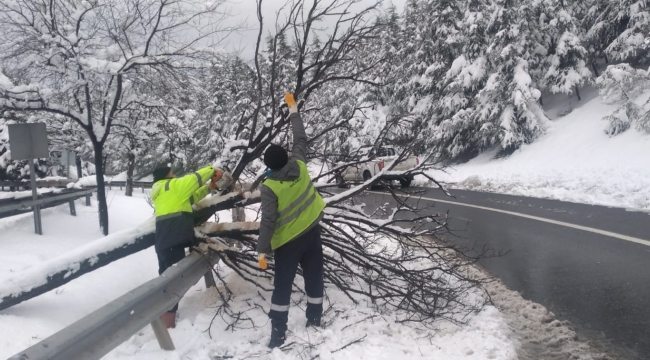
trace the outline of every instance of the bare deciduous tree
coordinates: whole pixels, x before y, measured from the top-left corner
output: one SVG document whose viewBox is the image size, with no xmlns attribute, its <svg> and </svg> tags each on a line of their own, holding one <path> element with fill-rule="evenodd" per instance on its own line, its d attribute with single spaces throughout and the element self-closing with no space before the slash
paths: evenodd
<svg viewBox="0 0 650 360">
<path fill-rule="evenodd" d="M 112 125 L 118 123 L 129 103 L 138 99 L 135 85 L 141 80 L 133 73 L 140 68 L 149 68 L 172 77 L 179 69 L 201 65 L 212 53 L 210 46 L 231 29 L 222 28 L 219 23 L 226 14 L 221 11 L 224 1 L 207 2 L 194 0 L 123 0 L 117 1 L 77 0 L 55 1 L 19 0 L 0 2 L 0 49 L 5 75 L 0 75 L 0 106 L 5 109 L 51 113 L 61 115 L 73 120 L 86 132 L 94 150 L 99 206 L 99 220 L 103 233 L 108 234 L 108 216 L 104 188 L 104 145 L 110 134 Z"/>
</svg>

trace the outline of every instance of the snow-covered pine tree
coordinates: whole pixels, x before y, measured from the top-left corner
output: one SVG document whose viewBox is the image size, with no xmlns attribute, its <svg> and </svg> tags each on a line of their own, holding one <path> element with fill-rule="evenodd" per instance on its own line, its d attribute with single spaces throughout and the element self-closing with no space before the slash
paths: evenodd
<svg viewBox="0 0 650 360">
<path fill-rule="evenodd" d="M 615 112 L 603 118 L 608 124 L 605 132 L 609 135 L 613 136 L 621 133 L 627 130 L 634 124 L 639 131 L 649 131 L 650 115 L 643 107 L 636 104 L 634 100 L 641 90 L 647 89 L 650 84 L 650 77 L 647 71 L 634 68 L 628 64 L 618 64 L 616 65 L 611 65 L 596 79 L 595 84 L 598 89 L 601 99 L 607 103 L 621 105 Z"/>
<path fill-rule="evenodd" d="M 577 20 L 573 15 L 573 8 L 567 6 L 568 0 L 544 0 L 543 4 L 544 14 L 549 17 L 547 22 L 540 24 L 545 35 L 550 41 L 547 47 L 547 55 L 543 62 L 543 76 L 540 80 L 541 89 L 554 93 L 575 94 L 581 100 L 579 89 L 591 76 L 591 72 L 588 68 L 589 55 L 578 35 L 579 31 Z"/>
<path fill-rule="evenodd" d="M 650 28 L 650 14 L 647 0 L 622 0 L 618 1 L 594 0 L 587 14 L 587 22 L 590 26 L 585 38 L 590 46 L 589 50 L 597 57 L 604 57 L 627 62 L 636 65 L 647 62 L 647 49 L 648 32 Z"/>
<path fill-rule="evenodd" d="M 495 145 L 500 145 L 502 151 L 511 151 L 526 143 L 530 142 L 542 131 L 545 118 L 538 103 L 541 93 L 534 85 L 528 69 L 526 41 L 525 29 L 520 26 L 521 13 L 518 0 L 497 0 L 488 28 L 487 34 L 492 40 L 487 50 L 490 74 L 483 89 L 479 92 L 477 105 L 472 114 L 476 126 L 469 143 L 479 151 Z"/>
<path fill-rule="evenodd" d="M 487 27 L 487 5 L 484 0 L 469 0 L 464 11 L 464 17 L 461 23 L 459 36 L 462 46 L 460 54 L 452 63 L 444 77 L 440 100 L 438 102 L 438 116 L 442 119 L 434 131 L 435 137 L 435 144 L 441 157 L 455 158 L 461 155 L 471 155 L 472 149 L 468 146 L 475 126 L 472 120 L 472 109 L 477 93 L 483 88 L 486 77 L 488 64 L 485 56 L 488 40 L 485 34 Z"/>
</svg>

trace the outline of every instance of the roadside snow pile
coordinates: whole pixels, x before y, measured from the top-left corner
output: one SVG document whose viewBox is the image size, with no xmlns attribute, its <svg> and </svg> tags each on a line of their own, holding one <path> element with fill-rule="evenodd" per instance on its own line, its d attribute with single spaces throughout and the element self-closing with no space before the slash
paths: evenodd
<svg viewBox="0 0 650 360">
<path fill-rule="evenodd" d="M 9 274 L 9 276 L 0 276 L 0 298 L 11 296 L 15 296 L 23 292 L 29 291 L 35 287 L 45 284 L 52 275 L 66 271 L 66 277 L 71 275 L 80 270 L 80 264 L 87 259 L 93 259 L 90 263 L 95 263 L 99 254 L 131 244 L 138 238 L 147 234 L 152 234 L 155 230 L 155 219 L 152 217 L 141 225 L 128 230 L 124 230 L 96 240 L 71 251 L 43 262 L 33 267 L 22 270 L 16 274 Z"/>
<path fill-rule="evenodd" d="M 151 329 L 145 329 L 108 355 L 105 359 L 187 359 L 202 360 L 231 358 L 236 359 L 254 358 L 267 359 L 358 359 L 477 359 L 516 359 L 516 345 L 500 313 L 493 307 L 487 307 L 463 327 L 441 322 L 436 332 L 419 328 L 414 323 L 408 324 L 394 322 L 396 317 L 392 312 L 379 313 L 369 304 L 363 302 L 356 306 L 342 293 L 330 286 L 326 290 L 324 328 L 306 328 L 304 311 L 306 300 L 301 294 L 294 292 L 289 318 L 289 330 L 286 343 L 281 349 L 269 350 L 266 346 L 269 340 L 270 324 L 266 312 L 271 296 L 270 292 L 263 292 L 234 273 L 230 272 L 224 277 L 232 296 L 230 310 L 239 316 L 241 321 L 234 325 L 235 319 L 224 313 L 218 291 L 224 293 L 228 291 L 222 284 L 216 289 L 206 289 L 201 282 L 188 292 L 180 304 L 177 327 L 170 332 L 176 346 L 176 352 L 161 351 Z"/>
<path fill-rule="evenodd" d="M 7 199 L 17 199 L 28 198 L 32 196 L 32 190 L 28 190 L 26 191 L 22 191 L 4 192 L 0 191 L 0 200 Z M 38 194 L 59 193 L 63 190 L 60 188 L 56 188 L 52 187 L 50 188 L 38 188 L 37 191 Z"/>
<path fill-rule="evenodd" d="M 486 285 L 493 301 L 505 318 L 506 323 L 511 327 L 519 342 L 518 353 L 518 360 L 558 359 L 585 360 L 601 360 L 612 359 L 607 355 L 599 352 L 588 343 L 587 339 L 579 337 L 573 329 L 570 322 L 556 319 L 554 314 L 539 304 L 523 299 L 519 293 L 507 289 L 505 285 L 499 281 L 495 281 Z"/>
<path fill-rule="evenodd" d="M 93 187 L 97 186 L 97 180 L 95 175 L 90 175 L 92 176 L 87 176 L 80 179 L 75 183 L 69 183 L 66 188 L 73 188 L 80 189 L 84 187 Z M 108 181 L 106 177 L 104 177 L 104 181 Z"/>
<path fill-rule="evenodd" d="M 495 151 L 487 152 L 464 164 L 441 171 L 433 171 L 430 175 L 440 181 L 447 182 L 452 187 L 471 190 L 495 192 L 517 195 L 547 198 L 569 201 L 646 210 L 650 209 L 650 134 L 631 129 L 612 138 L 604 132 L 610 124 L 602 119 L 616 111 L 618 105 L 607 105 L 597 97 L 582 103 L 566 116 L 551 122 L 547 132 L 530 145 L 526 145 L 507 158 L 494 159 Z M 634 100 L 638 105 L 644 104 L 650 95 L 649 91 Z M 423 185 L 428 181 L 422 177 L 416 180 Z"/>
</svg>

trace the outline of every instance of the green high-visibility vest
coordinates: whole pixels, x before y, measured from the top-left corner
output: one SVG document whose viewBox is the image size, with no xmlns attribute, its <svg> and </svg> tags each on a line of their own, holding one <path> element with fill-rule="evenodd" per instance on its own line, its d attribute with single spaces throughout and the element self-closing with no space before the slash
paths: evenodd
<svg viewBox="0 0 650 360">
<path fill-rule="evenodd" d="M 278 215 L 275 230 L 271 242 L 272 249 L 275 250 L 299 236 L 315 222 L 319 217 L 326 204 L 314 186 L 308 173 L 306 164 L 300 160 L 296 160 L 299 165 L 300 171 L 300 175 L 298 179 L 291 181 L 283 181 L 270 179 L 264 180 L 264 185 L 269 187 L 277 197 L 278 201 Z"/>
</svg>

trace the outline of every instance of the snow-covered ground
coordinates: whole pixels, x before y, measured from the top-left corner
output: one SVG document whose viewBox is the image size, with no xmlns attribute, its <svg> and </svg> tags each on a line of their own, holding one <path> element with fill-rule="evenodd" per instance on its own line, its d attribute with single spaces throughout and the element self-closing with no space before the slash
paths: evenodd
<svg viewBox="0 0 650 360">
<path fill-rule="evenodd" d="M 0 311 L 0 358 L 7 358 L 63 328 L 135 287 L 157 276 L 156 257 L 153 249 L 148 249 L 98 270 L 69 283 L 56 290 L 6 310 Z M 67 205 L 42 210 L 44 236 L 35 235 L 33 231 L 33 222 L 31 213 L 0 220 L 0 285 L 6 280 L 28 268 L 41 265 L 45 261 L 69 252 L 102 237 L 99 227 L 96 200 L 91 207 L 85 207 L 85 200 L 77 200 L 77 217 L 70 216 Z M 108 196 L 111 231 L 117 231 L 135 227 L 152 216 L 152 210 L 143 197 L 128 198 L 112 191 Z"/>
<path fill-rule="evenodd" d="M 494 159 L 495 151 L 489 151 L 464 164 L 431 173 L 435 178 L 457 188 L 548 198 L 577 202 L 646 210 L 650 210 L 650 134 L 639 132 L 633 127 L 624 133 L 611 138 L 603 132 L 608 124 L 601 119 L 615 111 L 619 106 L 603 104 L 593 89 L 584 89 L 584 101 L 570 105 L 566 98 L 556 102 L 561 105 L 550 104 L 547 114 L 554 119 L 549 123 L 546 133 L 529 145 L 524 146 L 507 158 Z M 635 102 L 641 106 L 650 96 L 650 91 L 638 96 Z M 568 106 L 573 106 L 573 110 L 565 116 L 555 118 L 557 114 L 566 111 Z M 425 183 L 424 179 L 419 179 L 421 183 Z"/>
<path fill-rule="evenodd" d="M 328 287 L 325 307 L 329 309 L 324 318 L 328 326 L 324 329 L 305 329 L 304 299 L 296 292 L 290 314 L 288 346 L 282 350 L 269 351 L 266 347 L 270 330 L 266 314 L 270 293 L 259 292 L 232 272 L 226 276 L 228 288 L 233 292 L 233 311 L 249 310 L 247 314 L 258 328 L 253 328 L 246 322 L 234 329 L 228 328 L 231 318 L 216 314 L 219 298 L 216 289 L 206 289 L 201 281 L 191 289 L 180 303 L 178 327 L 170 331 L 178 350 L 171 352 L 161 352 L 150 328 L 146 328 L 108 355 L 107 359 L 215 359 L 219 358 L 310 359 L 318 355 L 322 359 L 412 359 L 417 358 L 458 359 L 515 359 L 518 343 L 501 313 L 493 307 L 487 307 L 462 327 L 440 321 L 436 331 L 418 329 L 410 325 L 396 323 L 394 314 L 387 312 L 378 315 L 370 305 L 362 302 L 357 306 L 335 289 Z M 0 358 L 7 358 L 43 339 L 157 275 L 157 260 L 153 249 L 148 249 L 83 276 L 52 292 L 0 312 Z M 0 284 L 13 274 L 75 249 L 101 237 L 95 207 L 86 208 L 81 201 L 77 207 L 78 217 L 70 216 L 65 206 L 44 210 L 43 214 L 44 236 L 33 235 L 31 219 L 28 215 L 0 220 Z M 117 190 L 109 192 L 111 231 L 115 232 L 137 226 L 151 217 L 152 210 L 142 193 L 128 199 Z M 231 221 L 230 212 L 223 212 L 218 215 L 222 223 Z M 363 339 L 357 343 L 344 347 L 358 339 Z"/>
</svg>

